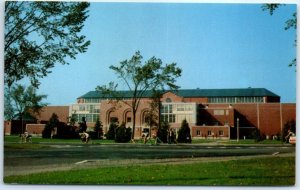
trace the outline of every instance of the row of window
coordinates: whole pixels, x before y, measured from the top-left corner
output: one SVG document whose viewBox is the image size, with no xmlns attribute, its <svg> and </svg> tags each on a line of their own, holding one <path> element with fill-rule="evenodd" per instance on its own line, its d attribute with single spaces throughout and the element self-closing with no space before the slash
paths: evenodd
<svg viewBox="0 0 300 190">
<path fill-rule="evenodd" d="M 96 113 L 100 113 L 100 104 L 74 104 L 76 105 L 72 105 L 72 113 L 81 112 Z"/>
<path fill-rule="evenodd" d="M 191 114 L 161 114 L 161 121 L 171 123 L 180 123 L 184 120 L 185 120 L 189 123 L 195 123 L 195 119 L 193 115 Z"/>
<path fill-rule="evenodd" d="M 209 103 L 263 103 L 263 97 L 209 97 L 208 100 Z"/>
<path fill-rule="evenodd" d="M 263 101 L 263 97 L 209 97 L 208 100 L 209 103 L 262 103 Z M 83 99 L 83 103 L 102 103 L 100 102 L 104 99 L 100 98 L 85 98 L 87 99 Z M 191 109 L 193 108 L 189 107 L 184 108 L 184 106 L 190 106 L 188 105 L 178 105 L 178 111 L 182 111 L 193 110 Z M 130 100 L 130 98 L 125 98 L 122 100 L 126 100 L 126 99 Z M 172 101 L 167 101 L 166 99 L 166 102 L 170 102 Z"/>
<path fill-rule="evenodd" d="M 83 102 L 86 103 L 101 103 L 102 99 L 100 98 L 86 98 L 88 99 L 83 99 Z"/>
<path fill-rule="evenodd" d="M 215 133 L 210 130 L 207 131 L 207 134 L 204 134 L 200 131 L 202 130 L 197 130 L 196 133 L 197 136 L 206 136 L 204 135 L 210 136 L 214 136 L 217 134 L 213 134 Z M 218 132 L 218 136 L 224 136 L 224 131 L 223 130 L 219 130 Z"/>
<path fill-rule="evenodd" d="M 213 114 L 217 116 L 218 115 L 226 115 L 224 114 L 229 115 L 229 110 L 215 110 L 214 109 Z"/>
<path fill-rule="evenodd" d="M 187 112 L 195 110 L 196 104 L 191 104 L 187 103 L 181 104 L 177 104 L 173 103 L 175 104 L 163 104 L 161 107 L 161 113 L 166 113 L 183 112 Z"/>
<path fill-rule="evenodd" d="M 86 122 L 96 122 L 97 120 L 98 118 L 99 120 L 99 114 L 72 114 L 72 117 L 76 120 L 74 121 L 81 122 L 83 117 L 84 117 Z"/>
<path fill-rule="evenodd" d="M 162 114 L 161 117 L 161 121 L 164 122 L 171 123 L 175 123 L 176 119 L 176 118 L 175 114 Z"/>
</svg>

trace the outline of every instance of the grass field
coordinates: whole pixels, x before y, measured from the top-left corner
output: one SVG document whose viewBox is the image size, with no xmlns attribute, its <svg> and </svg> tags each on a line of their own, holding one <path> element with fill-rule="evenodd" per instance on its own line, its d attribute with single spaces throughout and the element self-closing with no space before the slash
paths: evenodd
<svg viewBox="0 0 300 190">
<path fill-rule="evenodd" d="M 65 144 L 82 143 L 80 140 L 81 139 L 54 139 L 46 138 L 36 137 L 32 137 L 32 142 L 35 143 L 61 143 Z M 21 142 L 21 140 L 19 136 L 5 136 L 4 138 L 4 142 L 8 142 L 15 143 Z M 96 140 L 95 140 L 90 141 L 94 144 L 105 144 L 114 143 L 114 140 L 98 139 Z"/>
<path fill-rule="evenodd" d="M 255 158 L 243 160 L 236 160 L 216 162 L 184 164 L 184 163 L 169 165 L 137 165 L 117 167 L 98 168 L 64 171 L 47 172 L 21 176 L 9 176 L 4 178 L 4 183 L 31 184 L 100 184 L 105 185 L 109 184 L 134 185 L 195 185 L 215 185 L 219 186 L 224 185 L 237 185 L 282 186 L 289 186 L 295 184 L 295 157 L 275 157 L 273 158 Z"/>
<path fill-rule="evenodd" d="M 238 142 L 234 140 L 228 140 L 208 139 L 193 139 L 192 144 L 193 144 L 214 143 L 219 142 L 223 144 L 271 144 L 283 144 L 283 142 L 282 141 L 272 140 L 266 140 L 258 142 L 256 142 L 252 139 L 240 140 Z M 81 143 L 80 139 L 47 139 L 39 137 L 32 137 L 32 142 L 35 143 L 61 143 L 66 144 Z M 93 140 L 89 143 L 92 144 L 108 144 L 115 143 L 114 140 L 98 139 L 97 140 Z M 5 136 L 4 138 L 4 142 L 11 142 L 16 143 L 21 141 L 20 137 L 16 136 Z M 141 140 L 137 142 L 139 143 L 143 143 L 143 141 Z"/>
</svg>

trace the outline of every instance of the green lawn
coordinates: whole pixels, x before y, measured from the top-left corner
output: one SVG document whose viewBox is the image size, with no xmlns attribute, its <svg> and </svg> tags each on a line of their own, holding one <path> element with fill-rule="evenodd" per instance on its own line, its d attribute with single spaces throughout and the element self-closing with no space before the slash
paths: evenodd
<svg viewBox="0 0 300 190">
<path fill-rule="evenodd" d="M 35 143 L 60 143 L 64 144 L 75 143 L 82 143 L 79 138 L 77 139 L 54 139 L 38 137 L 32 137 L 32 142 Z M 5 136 L 4 138 L 4 142 L 8 142 L 15 143 L 21 142 L 21 140 L 19 136 Z M 94 140 L 90 141 L 90 143 L 97 144 L 103 144 L 114 143 L 114 141 L 112 140 L 100 139 L 96 139 L 98 140 Z"/>
<path fill-rule="evenodd" d="M 166 165 L 149 165 L 145 166 L 134 165 L 130 166 L 87 169 L 64 171 L 59 171 L 33 174 L 22 176 L 11 176 L 3 178 L 5 183 L 34 184 L 109 184 L 127 184 L 158 185 L 248 185 L 271 186 L 289 186 L 295 184 L 295 157 L 275 157 L 273 158 L 261 158 L 242 160 L 215 162 L 201 163 Z"/>
<path fill-rule="evenodd" d="M 272 140 L 266 140 L 258 142 L 256 142 L 252 139 L 240 140 L 238 142 L 234 140 L 229 140 L 211 139 L 193 139 L 192 144 L 212 143 L 216 143 L 217 142 L 223 144 L 283 144 L 283 142 L 282 141 Z M 33 137 L 32 140 L 33 143 L 67 143 L 65 144 L 74 143 L 81 143 L 80 139 L 46 139 L 39 137 Z M 115 143 L 114 140 L 98 139 L 97 140 L 93 140 L 89 143 L 96 144 L 108 144 Z M 5 136 L 4 139 L 5 142 L 16 142 L 14 143 L 21 142 L 21 141 L 20 137 L 16 136 Z M 138 143 L 143 143 L 143 140 L 138 140 Z"/>
</svg>

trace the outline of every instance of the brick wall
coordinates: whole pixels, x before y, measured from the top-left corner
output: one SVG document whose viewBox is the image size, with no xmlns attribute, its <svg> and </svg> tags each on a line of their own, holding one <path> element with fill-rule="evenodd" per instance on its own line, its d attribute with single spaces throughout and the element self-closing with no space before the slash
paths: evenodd
<svg viewBox="0 0 300 190">
<path fill-rule="evenodd" d="M 191 131 L 192 129 L 192 136 L 193 138 L 206 139 L 228 139 L 229 137 L 230 132 L 230 128 L 225 126 L 192 126 Z M 210 134 L 209 136 L 209 132 L 210 130 Z"/>
<path fill-rule="evenodd" d="M 57 114 L 59 118 L 59 121 L 62 122 L 67 123 L 68 120 L 67 119 L 69 116 L 69 106 L 47 106 L 43 108 L 40 114 L 40 116 L 38 116 L 38 122 L 45 121 L 49 121 L 49 120 L 53 113 Z"/>
<path fill-rule="evenodd" d="M 102 101 L 101 104 L 100 111 L 101 109 L 100 120 L 102 121 L 104 133 L 108 132 L 110 121 L 112 117 L 117 118 L 119 124 L 123 123 L 124 121 L 127 127 L 132 127 L 133 121 L 133 116 L 131 108 L 126 104 L 122 102 L 118 102 Z M 146 113 L 146 112 L 150 110 L 150 102 L 152 102 L 148 99 L 143 99 L 141 101 L 136 114 L 135 133 L 135 137 L 137 137 L 141 136 L 143 128 L 147 124 L 145 124 L 144 120 Z M 127 103 L 130 103 L 130 100 L 128 100 Z"/>
<path fill-rule="evenodd" d="M 11 135 L 11 121 L 4 121 L 4 135 Z"/>
<path fill-rule="evenodd" d="M 26 127 L 27 132 L 32 135 L 35 136 L 42 136 L 42 131 L 44 130 L 45 124 L 27 124 Z"/>
</svg>

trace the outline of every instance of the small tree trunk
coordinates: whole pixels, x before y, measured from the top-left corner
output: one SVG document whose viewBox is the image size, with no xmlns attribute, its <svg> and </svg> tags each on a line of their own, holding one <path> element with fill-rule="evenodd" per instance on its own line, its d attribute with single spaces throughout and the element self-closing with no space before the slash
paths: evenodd
<svg viewBox="0 0 300 190">
<path fill-rule="evenodd" d="M 24 132 L 23 125 L 24 125 L 23 120 L 23 114 L 21 112 L 20 116 L 21 122 L 21 134 L 25 133 Z"/>
<path fill-rule="evenodd" d="M 135 130 L 136 116 L 136 110 L 133 109 L 133 120 L 132 133 L 131 140 L 134 140 Z"/>
</svg>

